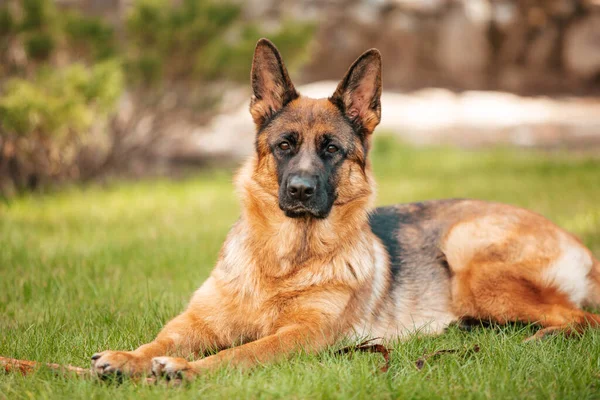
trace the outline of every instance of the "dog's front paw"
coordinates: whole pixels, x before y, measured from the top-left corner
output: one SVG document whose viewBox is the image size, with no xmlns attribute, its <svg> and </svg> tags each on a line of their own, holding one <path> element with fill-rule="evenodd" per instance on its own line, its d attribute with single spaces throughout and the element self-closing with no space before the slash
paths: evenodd
<svg viewBox="0 0 600 400">
<path fill-rule="evenodd" d="M 150 360 L 143 359 L 131 352 L 121 351 L 106 351 L 97 353 L 92 356 L 92 371 L 101 376 L 118 375 L 136 376 L 150 373 Z"/>
<path fill-rule="evenodd" d="M 163 356 L 164 357 L 156 357 L 152 359 L 152 371 L 153 375 L 160 377 L 164 376 L 169 380 L 179 379 L 192 380 L 196 375 L 192 367 L 184 358 L 179 358 Z"/>
</svg>

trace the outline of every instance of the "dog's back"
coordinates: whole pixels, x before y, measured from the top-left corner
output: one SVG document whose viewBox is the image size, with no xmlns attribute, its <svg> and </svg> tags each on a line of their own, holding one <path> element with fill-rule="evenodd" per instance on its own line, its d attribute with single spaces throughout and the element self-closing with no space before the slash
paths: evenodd
<svg viewBox="0 0 600 400">
<path fill-rule="evenodd" d="M 385 247 L 389 260 L 390 285 L 384 302 L 371 324 L 378 336 L 388 337 L 416 331 L 439 332 L 450 322 L 459 318 L 471 318 L 493 320 L 502 323 L 511 320 L 534 322 L 554 316 L 555 323 L 568 319 L 582 304 L 597 304 L 597 298 L 600 293 L 598 279 L 600 266 L 580 241 L 541 216 L 530 211 L 508 205 L 474 200 L 455 199 L 406 204 L 377 208 L 370 215 L 370 228 Z M 549 311 L 557 306 L 562 310 L 554 314 Z"/>
</svg>

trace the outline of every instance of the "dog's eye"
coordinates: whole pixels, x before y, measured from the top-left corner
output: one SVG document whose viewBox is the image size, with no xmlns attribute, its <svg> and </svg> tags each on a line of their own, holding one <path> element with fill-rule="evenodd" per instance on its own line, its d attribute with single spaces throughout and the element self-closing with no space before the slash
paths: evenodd
<svg viewBox="0 0 600 400">
<path fill-rule="evenodd" d="M 326 149 L 327 152 L 330 153 L 334 153 L 338 151 L 339 150 L 337 146 L 333 145 L 328 145 Z"/>
<path fill-rule="evenodd" d="M 284 141 L 279 144 L 279 147 L 280 149 L 286 151 L 284 150 L 289 150 L 291 146 L 290 145 L 288 142 Z"/>
</svg>

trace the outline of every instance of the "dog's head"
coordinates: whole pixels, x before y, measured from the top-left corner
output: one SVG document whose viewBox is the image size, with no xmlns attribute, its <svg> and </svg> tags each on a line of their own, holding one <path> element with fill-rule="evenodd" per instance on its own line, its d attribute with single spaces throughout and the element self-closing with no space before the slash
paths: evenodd
<svg viewBox="0 0 600 400">
<path fill-rule="evenodd" d="M 334 207 L 369 197 L 371 193 L 371 184 L 369 180 L 367 155 L 370 143 L 370 136 L 380 120 L 381 112 L 380 100 L 381 92 L 381 55 L 376 49 L 368 50 L 354 62 L 330 98 L 324 99 L 314 99 L 303 97 L 295 90 L 278 50 L 270 41 L 263 39 L 256 45 L 251 76 L 253 94 L 250 111 L 257 128 L 256 144 L 257 162 L 253 176 L 263 189 L 278 197 L 279 208 L 290 218 L 305 217 L 326 218 Z"/>
</svg>

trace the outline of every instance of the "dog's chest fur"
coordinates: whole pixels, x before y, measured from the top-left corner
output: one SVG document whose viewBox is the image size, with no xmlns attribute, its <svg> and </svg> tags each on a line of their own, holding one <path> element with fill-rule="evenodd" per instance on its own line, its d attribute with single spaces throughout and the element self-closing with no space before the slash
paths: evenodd
<svg viewBox="0 0 600 400">
<path fill-rule="evenodd" d="M 257 254 L 249 249 L 255 248 L 248 242 L 251 236 L 241 220 L 232 230 L 223 248 L 219 262 L 210 279 L 197 291 L 193 303 L 200 304 L 213 308 L 217 314 L 210 323 L 234 341 L 247 342 L 272 334 L 285 322 L 296 317 L 294 313 L 302 313 L 304 308 L 326 314 L 334 309 L 340 316 L 338 322 L 349 332 L 355 326 L 361 326 L 371 318 L 363 318 L 374 314 L 380 305 L 380 299 L 389 283 L 387 255 L 383 247 L 369 231 L 359 233 L 347 248 L 316 258 L 312 257 L 300 264 L 293 265 L 294 256 L 281 257 L 281 248 L 265 250 Z M 268 267 L 280 259 L 279 270 Z M 356 297 L 356 293 L 367 293 L 360 296 L 360 303 Z M 274 259 L 267 259 L 271 254 Z"/>
</svg>

